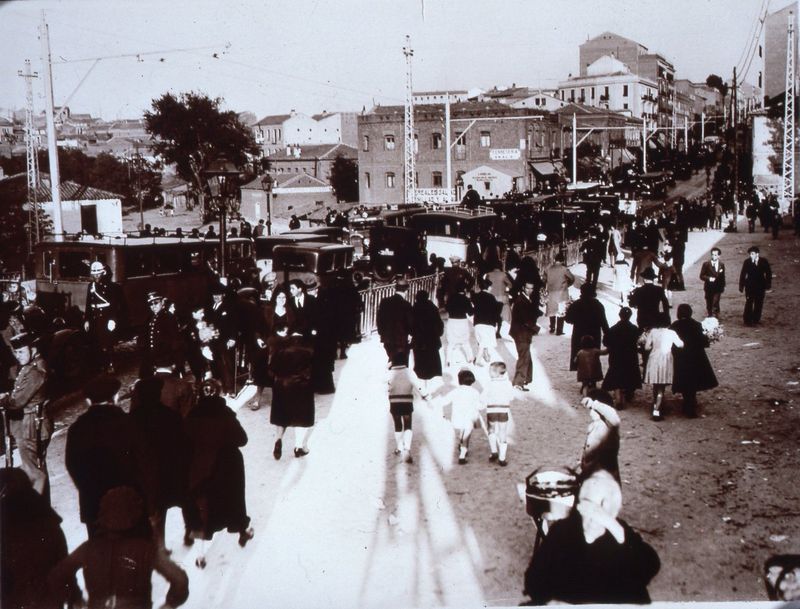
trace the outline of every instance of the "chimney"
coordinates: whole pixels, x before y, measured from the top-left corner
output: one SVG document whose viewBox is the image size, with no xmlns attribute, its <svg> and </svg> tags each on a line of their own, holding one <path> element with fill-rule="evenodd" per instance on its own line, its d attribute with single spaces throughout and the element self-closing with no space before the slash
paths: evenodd
<svg viewBox="0 0 800 609">
<path fill-rule="evenodd" d="M 292 147 L 291 145 L 287 145 L 286 148 L 286 154 L 287 156 L 291 156 L 292 154 Z"/>
<path fill-rule="evenodd" d="M 300 146 L 296 146 L 294 149 L 294 157 L 296 158 L 300 158 L 301 154 L 301 150 Z"/>
</svg>

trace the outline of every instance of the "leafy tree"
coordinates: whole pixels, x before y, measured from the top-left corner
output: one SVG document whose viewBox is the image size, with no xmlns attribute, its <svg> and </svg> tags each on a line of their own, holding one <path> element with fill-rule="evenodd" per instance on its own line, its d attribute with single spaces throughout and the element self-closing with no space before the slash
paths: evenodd
<svg viewBox="0 0 800 609">
<path fill-rule="evenodd" d="M 728 93 L 729 88 L 728 86 L 721 77 L 715 74 L 712 74 L 707 77 L 706 81 L 706 85 L 711 88 L 715 89 L 719 92 L 722 99 L 722 107 L 725 108 L 725 99 Z"/>
<path fill-rule="evenodd" d="M 156 139 L 152 149 L 168 163 L 174 164 L 178 175 L 192 186 L 195 194 L 202 198 L 205 187 L 203 173 L 212 163 L 224 158 L 239 168 L 246 167 L 250 155 L 257 154 L 258 148 L 251 132 L 241 121 L 235 112 L 221 110 L 222 98 L 209 98 L 202 93 L 188 92 L 177 95 L 167 93 L 152 101 L 152 110 L 144 113 L 146 131 Z"/>
<path fill-rule="evenodd" d="M 331 168 L 330 182 L 335 192 L 338 201 L 353 202 L 358 201 L 359 197 L 358 166 L 356 161 L 338 154 L 335 158 Z"/>
</svg>

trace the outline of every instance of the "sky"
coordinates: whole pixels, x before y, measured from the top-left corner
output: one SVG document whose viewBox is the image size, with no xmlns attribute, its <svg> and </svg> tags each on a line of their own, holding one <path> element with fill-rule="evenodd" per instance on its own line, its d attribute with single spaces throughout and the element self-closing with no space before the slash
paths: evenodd
<svg viewBox="0 0 800 609">
<path fill-rule="evenodd" d="M 34 81 L 34 105 L 37 112 L 44 110 L 42 46 L 38 36 L 43 10 L 49 26 L 55 102 L 59 106 L 66 101 L 73 112 L 90 113 L 108 120 L 140 117 L 154 99 L 167 92 L 199 91 L 224 100 L 224 108 L 263 116 L 289 112 L 356 111 L 379 104 L 402 104 L 405 93 L 405 35 L 409 35 L 413 51 L 413 85 L 414 91 L 503 87 L 511 84 L 550 87 L 578 72 L 578 45 L 608 30 L 634 40 L 673 61 L 677 77 L 703 81 L 712 72 L 729 79 L 735 64 L 741 67 L 762 6 L 768 2 L 770 13 L 792 3 L 786 0 L 465 0 L 170 0 L 17 0 L 0 2 L 0 111 L 25 107 L 25 80 L 17 75 L 27 57 L 41 77 Z M 755 58 L 747 80 L 756 83 L 759 68 Z M 79 60 L 102 57 L 98 63 Z"/>
</svg>

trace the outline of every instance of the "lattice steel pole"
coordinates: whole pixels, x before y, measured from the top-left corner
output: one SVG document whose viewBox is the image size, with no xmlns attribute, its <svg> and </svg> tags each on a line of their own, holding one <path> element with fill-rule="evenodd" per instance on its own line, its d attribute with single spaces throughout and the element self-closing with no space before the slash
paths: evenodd
<svg viewBox="0 0 800 609">
<path fill-rule="evenodd" d="M 790 11 L 788 19 L 787 41 L 784 128 L 783 157 L 783 180 L 781 202 L 781 212 L 786 213 L 793 204 L 795 191 L 794 184 L 795 154 L 795 102 L 796 88 L 795 65 L 795 36 L 794 13 Z"/>
<path fill-rule="evenodd" d="M 416 203 L 416 184 L 414 128 L 412 75 L 412 64 L 413 50 L 410 45 L 410 36 L 406 35 L 406 46 L 402 49 L 406 59 L 406 94 L 404 114 L 404 204 L 412 204 Z"/>
</svg>

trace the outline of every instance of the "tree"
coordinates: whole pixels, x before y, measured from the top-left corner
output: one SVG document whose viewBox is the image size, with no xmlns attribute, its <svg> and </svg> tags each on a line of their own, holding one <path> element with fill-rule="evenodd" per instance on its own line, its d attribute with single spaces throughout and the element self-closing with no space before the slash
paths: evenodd
<svg viewBox="0 0 800 609">
<path fill-rule="evenodd" d="M 164 161 L 175 165 L 177 174 L 191 185 L 195 194 L 201 197 L 205 189 L 203 173 L 211 164 L 224 158 L 239 168 L 245 167 L 250 156 L 259 152 L 253 136 L 234 111 L 221 111 L 222 99 L 209 97 L 201 93 L 187 92 L 176 96 L 169 92 L 152 101 L 152 110 L 144 113 L 146 131 L 155 138 L 153 149 Z"/>
<path fill-rule="evenodd" d="M 716 89 L 720 93 L 722 100 L 722 107 L 725 107 L 725 99 L 727 95 L 729 88 L 728 86 L 721 77 L 715 74 L 712 74 L 707 77 L 706 81 L 706 85 L 711 88 Z"/>
<path fill-rule="evenodd" d="M 338 201 L 354 202 L 359 200 L 358 165 L 355 160 L 343 156 L 339 153 L 335 158 L 331 168 L 330 182 L 335 192 Z"/>
</svg>

